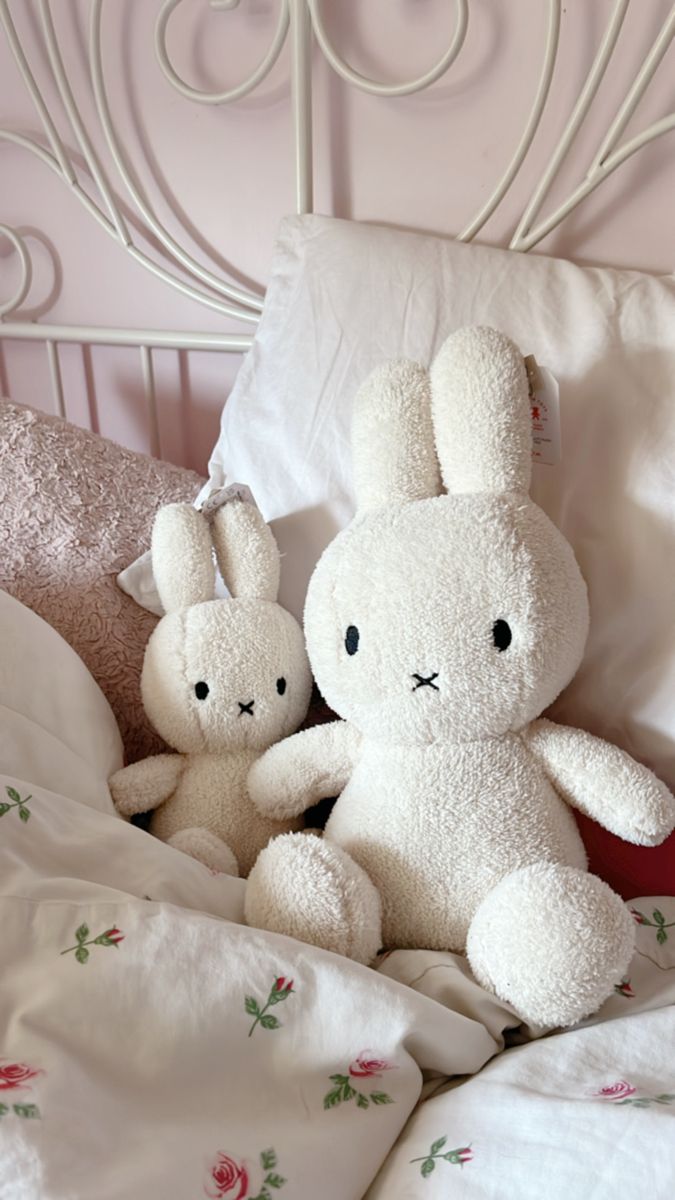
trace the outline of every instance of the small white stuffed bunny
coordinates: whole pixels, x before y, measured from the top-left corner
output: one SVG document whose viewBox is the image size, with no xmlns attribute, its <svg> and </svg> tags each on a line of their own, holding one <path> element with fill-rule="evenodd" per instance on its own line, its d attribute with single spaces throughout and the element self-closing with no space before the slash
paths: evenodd
<svg viewBox="0 0 675 1200">
<path fill-rule="evenodd" d="M 312 682 L 300 627 L 293 617 L 276 603 L 279 580 L 279 552 L 272 534 L 255 505 L 234 498 L 216 511 L 211 523 L 189 504 L 172 504 L 158 511 L 152 534 L 153 572 L 165 612 L 146 646 L 141 682 L 144 706 L 158 733 L 180 753 L 156 755 L 114 773 L 109 783 L 117 810 L 125 817 L 154 809 L 150 832 L 211 867 L 232 874 L 248 874 L 258 854 L 273 835 L 298 828 L 298 822 L 259 815 L 250 801 L 245 781 L 251 764 L 275 741 L 294 732 L 307 712 Z M 214 599 L 215 578 L 211 540 L 221 572 L 232 599 Z"/>
<path fill-rule="evenodd" d="M 248 788 L 260 812 L 279 819 L 294 817 L 322 796 L 340 794 L 321 840 L 289 834 L 276 840 L 262 853 L 247 883 L 246 916 L 250 924 L 294 936 L 368 963 L 381 946 L 466 951 L 476 977 L 533 1024 L 570 1025 L 596 1010 L 625 972 L 633 950 L 633 920 L 617 894 L 588 872 L 585 851 L 568 804 L 591 816 L 613 832 L 640 845 L 658 845 L 675 825 L 675 801 L 652 773 L 615 747 L 589 734 L 537 718 L 572 678 L 581 660 L 589 623 L 586 588 L 569 544 L 530 497 L 531 423 L 526 372 L 521 354 L 509 339 L 492 329 L 471 327 L 449 337 L 429 372 L 412 362 L 396 362 L 374 372 L 357 397 L 352 433 L 358 514 L 324 551 L 310 583 L 305 610 L 306 639 L 314 673 L 326 701 L 344 720 L 303 732 L 269 750 L 251 769 Z"/>
</svg>

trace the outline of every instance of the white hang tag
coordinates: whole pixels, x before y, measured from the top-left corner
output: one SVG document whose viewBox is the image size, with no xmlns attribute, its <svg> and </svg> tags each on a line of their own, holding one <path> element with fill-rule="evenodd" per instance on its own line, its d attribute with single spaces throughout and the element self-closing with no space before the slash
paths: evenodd
<svg viewBox="0 0 675 1200">
<path fill-rule="evenodd" d="M 530 400 L 532 423 L 532 461 L 545 465 L 558 465 L 562 458 L 559 389 L 556 379 L 547 368 L 537 363 L 533 356 L 528 356 L 525 360 L 530 388 Z"/>
<path fill-rule="evenodd" d="M 250 504 L 257 508 L 256 501 L 250 488 L 243 484 L 236 483 L 226 486 L 213 488 L 199 507 L 201 514 L 211 523 L 216 512 L 222 507 L 234 501 L 239 501 Z M 217 599 L 230 598 L 230 593 L 226 586 L 218 569 L 216 575 L 215 595 Z"/>
<path fill-rule="evenodd" d="M 218 509 L 231 502 L 237 500 L 257 506 L 253 493 L 247 485 L 235 483 L 228 486 L 213 489 L 203 502 L 199 510 L 207 520 L 211 520 Z"/>
</svg>

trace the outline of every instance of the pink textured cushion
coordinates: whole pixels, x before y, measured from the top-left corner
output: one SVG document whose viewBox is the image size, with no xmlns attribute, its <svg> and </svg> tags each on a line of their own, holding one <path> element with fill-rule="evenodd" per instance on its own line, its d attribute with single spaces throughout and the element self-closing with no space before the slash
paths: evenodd
<svg viewBox="0 0 675 1200">
<path fill-rule="evenodd" d="M 193 500 L 203 482 L 199 475 L 130 451 L 57 418 L 6 402 L 0 404 L 0 586 L 51 624 L 78 653 L 108 699 L 120 727 L 127 761 L 133 761 L 165 748 L 149 724 L 142 707 L 139 684 L 144 647 L 157 620 L 118 588 L 115 575 L 148 546 L 153 516 L 162 504 L 180 500 Z"/>
</svg>

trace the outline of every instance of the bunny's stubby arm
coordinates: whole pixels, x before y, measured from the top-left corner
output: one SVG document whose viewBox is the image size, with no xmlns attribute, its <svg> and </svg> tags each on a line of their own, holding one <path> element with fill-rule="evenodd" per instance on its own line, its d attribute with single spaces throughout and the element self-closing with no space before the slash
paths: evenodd
<svg viewBox="0 0 675 1200">
<path fill-rule="evenodd" d="M 254 763 L 249 772 L 247 785 L 250 797 L 261 814 L 277 819 L 288 819 L 299 815 L 321 799 L 338 795 L 344 788 L 354 770 L 362 735 L 348 722 L 339 720 L 310 728 L 296 734 L 271 747 Z"/>
<path fill-rule="evenodd" d="M 109 780 L 109 786 L 115 806 L 120 815 L 127 817 L 155 809 L 170 797 L 175 790 L 185 767 L 185 757 L 180 754 L 159 754 L 130 765 L 115 772 Z"/>
<path fill-rule="evenodd" d="M 546 719 L 540 719 L 530 724 L 522 735 L 527 746 L 541 765 L 556 790 L 569 805 L 595 820 L 609 831 L 625 840 L 644 846 L 658 846 L 675 828 L 675 799 L 668 789 L 652 772 L 615 746 L 586 732 L 558 725 Z"/>
</svg>

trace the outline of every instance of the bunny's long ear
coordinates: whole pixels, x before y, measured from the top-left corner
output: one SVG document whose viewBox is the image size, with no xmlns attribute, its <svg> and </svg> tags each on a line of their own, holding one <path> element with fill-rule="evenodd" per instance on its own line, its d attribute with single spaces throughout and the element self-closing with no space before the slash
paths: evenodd
<svg viewBox="0 0 675 1200">
<path fill-rule="evenodd" d="M 486 327 L 469 327 L 456 331 L 443 344 L 431 369 L 432 410 L 437 450 L 445 485 L 449 493 L 528 492 L 531 474 L 531 419 L 527 376 L 522 354 L 510 339 L 496 330 Z"/>
<path fill-rule="evenodd" d="M 274 536 L 255 505 L 236 499 L 227 503 L 217 510 L 212 520 L 211 533 L 219 567 L 227 588 L 233 597 L 245 597 L 273 601 L 277 599 L 280 571 L 280 556 Z"/>
<path fill-rule="evenodd" d="M 191 504 L 175 503 L 163 507 L 156 515 L 152 535 L 152 566 L 156 585 L 164 609 L 168 612 L 213 599 L 215 587 L 215 569 L 213 564 L 211 538 L 207 521 Z"/>
<path fill-rule="evenodd" d="M 431 397 L 428 371 L 413 361 L 402 360 L 385 364 L 371 373 L 359 390 L 355 399 L 352 426 L 353 471 L 358 510 L 363 510 L 381 507 L 395 501 L 412 501 L 438 495 L 441 489 L 439 468 L 435 450 L 431 417 Z"/>
</svg>

